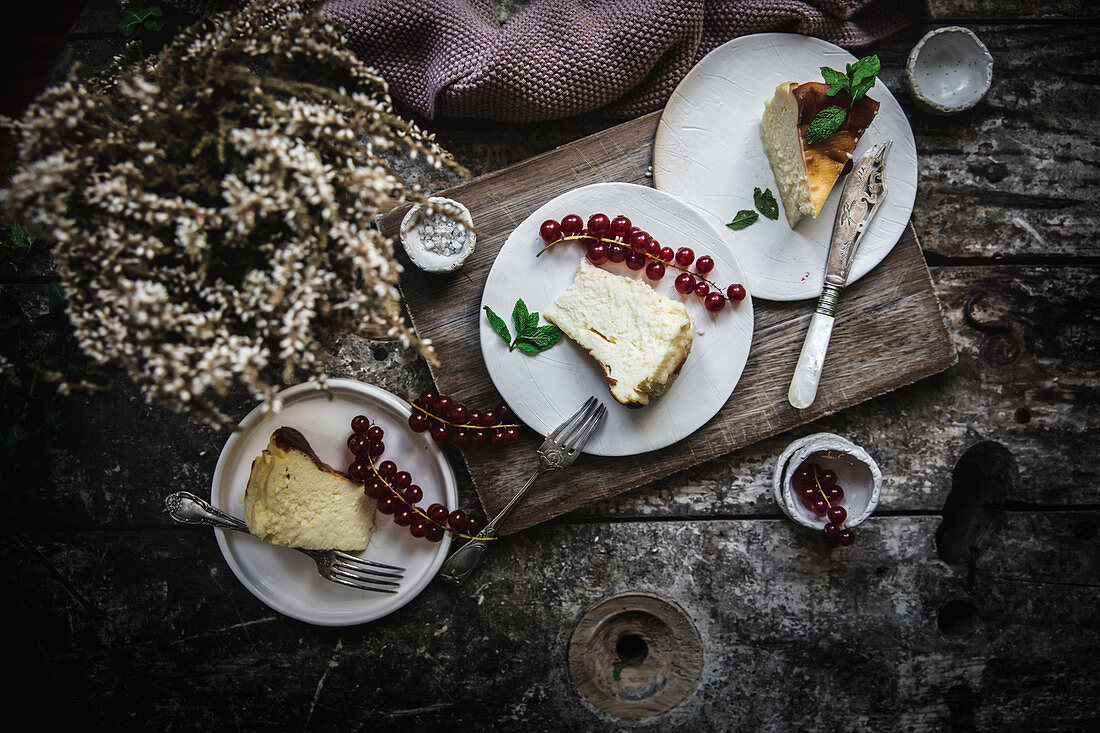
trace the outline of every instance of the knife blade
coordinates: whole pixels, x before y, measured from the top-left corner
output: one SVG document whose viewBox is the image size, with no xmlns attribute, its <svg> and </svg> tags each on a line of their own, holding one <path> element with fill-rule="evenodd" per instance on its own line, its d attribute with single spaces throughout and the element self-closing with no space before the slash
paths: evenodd
<svg viewBox="0 0 1100 733">
<path fill-rule="evenodd" d="M 815 399 L 823 365 L 835 318 L 835 308 L 841 292 L 845 286 L 860 242 L 887 190 L 884 178 L 885 159 L 893 140 L 887 140 L 875 146 L 856 163 L 843 188 L 834 224 L 827 260 L 823 288 L 814 313 L 789 387 L 788 398 L 791 405 L 801 410 L 809 407 Z"/>
</svg>

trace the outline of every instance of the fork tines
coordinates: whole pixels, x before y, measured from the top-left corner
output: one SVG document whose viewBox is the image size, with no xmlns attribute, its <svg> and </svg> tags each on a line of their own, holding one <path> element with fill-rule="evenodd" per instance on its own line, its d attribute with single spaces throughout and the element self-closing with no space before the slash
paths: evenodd
<svg viewBox="0 0 1100 733">
<path fill-rule="evenodd" d="M 357 556 L 341 551 L 337 550 L 332 552 L 334 560 L 339 560 L 352 565 L 358 565 L 403 573 L 406 569 L 404 568 L 366 560 Z"/>
<path fill-rule="evenodd" d="M 592 432 L 599 424 L 606 413 L 606 408 L 594 396 L 590 396 L 576 412 L 549 435 L 548 439 L 560 445 L 570 452 L 581 449 L 587 441 Z"/>
</svg>

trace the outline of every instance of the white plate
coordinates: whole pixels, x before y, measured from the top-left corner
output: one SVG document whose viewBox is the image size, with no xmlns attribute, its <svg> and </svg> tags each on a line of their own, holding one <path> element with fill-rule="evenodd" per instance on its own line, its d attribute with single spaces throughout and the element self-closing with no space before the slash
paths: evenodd
<svg viewBox="0 0 1100 733">
<path fill-rule="evenodd" d="M 385 458 L 393 461 L 424 489 L 423 505 L 439 502 L 453 509 L 458 503 L 455 476 L 443 453 L 427 433 L 417 434 L 408 429 L 406 422 L 411 410 L 405 401 L 380 388 L 350 380 L 328 380 L 332 398 L 313 383 L 295 385 L 279 393 L 284 407 L 274 415 L 265 414 L 261 405 L 244 418 L 221 452 L 212 481 L 212 504 L 234 516 L 243 517 L 242 498 L 252 462 L 268 444 L 272 432 L 283 425 L 300 430 L 323 461 L 343 470 L 352 456 L 345 445 L 353 416 L 364 413 L 384 429 Z M 292 549 L 270 545 L 240 532 L 214 529 L 220 549 L 234 574 L 260 600 L 278 612 L 311 624 L 341 626 L 363 623 L 385 616 L 411 601 L 430 582 L 445 559 L 451 541 L 448 534 L 439 544 L 412 537 L 407 528 L 396 526 L 390 517 L 377 513 L 375 529 L 367 549 L 359 554 L 366 559 L 406 568 L 398 594 L 381 594 L 349 588 L 321 578 L 309 556 Z"/>
<path fill-rule="evenodd" d="M 680 197 L 718 219 L 721 225 L 731 221 L 738 210 L 753 209 L 753 188 L 770 188 L 779 200 L 776 183 L 761 142 L 759 127 L 764 105 L 779 84 L 788 81 L 821 81 L 821 65 L 844 71 L 846 64 L 857 60 L 850 53 L 826 41 L 794 34 L 769 33 L 739 37 L 713 50 L 686 75 L 671 96 L 658 125 L 654 147 L 653 170 L 655 187 Z M 755 224 L 736 232 L 722 226 L 723 236 L 746 269 L 753 296 L 771 300 L 797 300 L 816 297 L 821 293 L 825 264 L 841 186 L 839 181 L 816 220 L 807 216 L 792 231 L 781 212 L 777 222 L 761 217 Z M 879 112 L 857 146 L 856 157 L 881 140 L 894 140 L 886 162 L 887 195 L 862 240 L 848 282 L 853 282 L 867 273 L 886 256 L 903 233 L 914 206 L 918 168 L 914 138 L 906 116 L 881 79 L 868 95 L 880 103 Z"/>
<path fill-rule="evenodd" d="M 586 445 L 585 453 L 604 456 L 631 455 L 659 449 L 686 437 L 708 421 L 729 399 L 746 363 L 753 332 L 753 311 L 751 297 L 714 315 L 705 310 L 701 298 L 677 294 L 672 283 L 678 271 L 671 267 L 655 286 L 662 295 L 685 302 L 696 329 L 690 354 L 671 388 L 644 408 L 626 408 L 611 397 L 602 370 L 595 360 L 568 338 L 546 351 L 533 356 L 509 350 L 480 310 L 480 338 L 483 357 L 494 385 L 514 412 L 535 431 L 546 435 L 576 410 L 592 394 L 608 407 L 608 418 Z M 576 213 L 584 219 L 601 212 L 613 217 L 621 213 L 667 247 L 691 246 L 697 257 L 709 253 L 717 263 L 707 278 L 724 288 L 733 282 L 746 283 L 743 270 L 723 242 L 720 231 L 694 208 L 668 194 L 645 186 L 623 183 L 598 183 L 571 190 L 540 207 L 514 230 L 497 255 L 483 291 L 482 302 L 504 318 L 512 331 L 511 314 L 516 300 L 522 297 L 531 311 L 543 312 L 572 281 L 584 253 L 580 245 L 563 243 L 534 258 L 543 245 L 538 233 L 542 221 Z M 622 264 L 606 264 L 606 270 L 645 281 L 644 269 L 635 273 Z"/>
</svg>

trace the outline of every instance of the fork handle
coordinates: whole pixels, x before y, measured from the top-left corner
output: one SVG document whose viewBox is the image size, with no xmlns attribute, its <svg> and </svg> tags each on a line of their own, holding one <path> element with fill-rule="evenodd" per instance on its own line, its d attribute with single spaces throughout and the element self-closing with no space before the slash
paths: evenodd
<svg viewBox="0 0 1100 733">
<path fill-rule="evenodd" d="M 471 539 L 449 556 L 441 568 L 440 575 L 448 583 L 459 585 L 471 574 L 486 549 L 496 536 L 498 528 L 507 518 L 540 476 L 547 471 L 548 467 L 540 466 L 536 471 L 505 506 L 495 518 L 479 531 L 478 536 L 486 539 Z"/>
<path fill-rule="evenodd" d="M 218 509 L 199 497 L 188 492 L 177 492 L 165 497 L 165 505 L 171 517 L 176 521 L 182 523 L 210 526 L 250 533 L 247 524 L 241 520 Z"/>
</svg>

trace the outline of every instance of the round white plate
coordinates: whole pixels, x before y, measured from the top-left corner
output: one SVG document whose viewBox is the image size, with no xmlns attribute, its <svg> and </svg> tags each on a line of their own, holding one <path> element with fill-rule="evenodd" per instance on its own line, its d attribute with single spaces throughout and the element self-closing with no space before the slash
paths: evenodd
<svg viewBox="0 0 1100 733">
<path fill-rule="evenodd" d="M 753 188 L 771 189 L 782 207 L 775 180 L 761 142 L 759 127 L 765 103 L 779 84 L 789 81 L 821 81 L 820 67 L 828 66 L 843 72 L 856 57 L 829 42 L 796 34 L 770 33 L 739 37 L 710 52 L 682 80 L 670 98 L 659 123 L 654 143 L 653 170 L 655 186 L 697 206 L 724 226 L 740 209 L 753 209 Z M 843 179 L 838 182 L 817 218 L 804 217 L 792 231 L 782 211 L 776 222 L 761 216 L 757 222 L 738 232 L 721 226 L 723 236 L 746 270 L 753 296 L 771 300 L 797 300 L 816 297 L 821 293 L 828 248 Z M 848 280 L 852 283 L 867 273 L 886 256 L 903 233 L 913 209 L 918 175 L 916 148 L 910 124 L 897 101 L 880 79 L 868 95 L 880 103 L 879 113 L 856 147 L 855 158 L 881 140 L 894 140 L 886 162 L 887 194 L 862 240 Z"/>
<path fill-rule="evenodd" d="M 437 501 L 453 508 L 458 503 L 455 476 L 445 456 L 427 433 L 417 434 L 406 428 L 411 409 L 405 401 L 378 387 L 350 380 L 337 379 L 328 381 L 331 396 L 312 383 L 300 384 L 281 391 L 282 409 L 274 415 L 266 414 L 261 405 L 247 415 L 223 448 L 213 476 L 211 504 L 234 516 L 243 517 L 242 499 L 252 462 L 268 444 L 273 431 L 285 425 L 300 430 L 323 461 L 343 470 L 352 456 L 346 446 L 352 417 L 363 413 L 385 430 L 383 459 L 393 460 L 424 489 L 424 506 Z M 395 525 L 390 518 L 379 513 L 368 548 L 358 555 L 366 559 L 407 569 L 397 594 L 383 594 L 349 588 L 320 577 L 311 558 L 293 549 L 270 545 L 240 532 L 215 529 L 218 544 L 233 573 L 257 598 L 280 613 L 315 625 L 336 626 L 359 624 L 385 616 L 411 601 L 434 577 L 446 557 L 450 542 L 449 534 L 439 544 L 412 537 L 406 528 Z"/>
<path fill-rule="evenodd" d="M 714 315 L 705 310 L 701 298 L 677 294 L 672 283 L 678 271 L 670 267 L 663 279 L 654 284 L 659 293 L 685 303 L 696 330 L 690 354 L 671 388 L 642 408 L 627 408 L 611 397 L 602 369 L 595 360 L 568 338 L 536 356 L 510 351 L 480 310 L 480 338 L 483 357 L 494 385 L 514 412 L 533 430 L 546 435 L 567 418 L 592 394 L 608 407 L 608 417 L 586 445 L 585 453 L 604 456 L 631 455 L 659 449 L 686 437 L 712 418 L 729 399 L 745 365 L 753 333 L 753 311 L 751 297 Z M 483 291 L 482 302 L 505 320 L 512 332 L 511 313 L 517 299 L 522 298 L 532 312 L 543 312 L 572 282 L 585 251 L 578 244 L 562 243 L 535 258 L 543 243 L 538 234 L 541 222 L 574 213 L 585 219 L 600 211 L 612 218 L 621 213 L 667 247 L 691 246 L 697 257 L 709 253 L 717 263 L 707 278 L 724 288 L 735 281 L 746 284 L 743 270 L 722 239 L 720 231 L 694 208 L 672 196 L 652 188 L 626 183 L 598 183 L 574 189 L 541 206 L 514 230 L 497 255 Z M 617 274 L 644 280 L 644 270 L 633 272 L 623 264 L 608 263 L 602 267 Z"/>
</svg>

